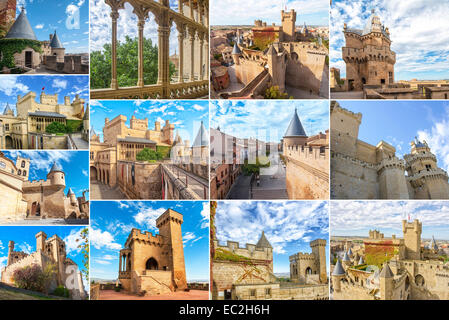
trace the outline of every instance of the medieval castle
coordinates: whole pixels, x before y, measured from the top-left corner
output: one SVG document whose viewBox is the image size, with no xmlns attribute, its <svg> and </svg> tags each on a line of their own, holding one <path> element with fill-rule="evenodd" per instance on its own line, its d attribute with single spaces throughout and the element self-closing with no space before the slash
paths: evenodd
<svg viewBox="0 0 449 320">
<path fill-rule="evenodd" d="M 119 281 L 123 289 L 128 292 L 152 295 L 164 294 L 184 290 L 187 286 L 181 226 L 183 222 L 183 215 L 171 209 L 169 209 L 156 219 L 156 226 L 159 230 L 159 234 L 154 236 L 149 232 L 142 233 L 140 230 L 133 228 L 124 245 L 124 249 L 120 250 Z"/>
<path fill-rule="evenodd" d="M 71 259 L 67 257 L 66 249 L 66 245 L 62 239 L 56 234 L 47 239 L 47 235 L 43 232 L 39 232 L 36 236 L 36 251 L 29 254 L 24 252 L 15 251 L 15 245 L 14 241 L 9 241 L 8 248 L 8 255 L 6 267 L 1 270 L 1 282 L 13 286 L 15 285 L 13 277 L 15 271 L 28 266 L 37 265 L 43 270 L 50 266 L 55 266 L 55 272 L 49 288 L 50 292 L 57 287 L 62 285 L 69 290 L 71 299 L 80 300 L 85 299 L 87 296 L 82 279 L 82 275 L 75 262 Z"/>
<path fill-rule="evenodd" d="M 449 199 L 449 186 L 447 173 L 438 167 L 436 158 L 425 141 L 416 140 L 411 142 L 411 153 L 404 155 L 404 159 L 399 158 L 395 155 L 396 149 L 385 141 L 380 141 L 376 147 L 358 139 L 358 132 L 362 117 L 361 113 L 356 114 L 340 106 L 338 102 L 332 101 L 331 106 L 331 197 L 335 199 Z"/>
<path fill-rule="evenodd" d="M 66 55 L 65 50 L 57 34 L 56 30 L 49 36 L 49 40 L 43 41 L 38 40 L 30 24 L 23 6 L 19 15 L 16 20 L 16 0 L 0 0 L 0 27 L 6 34 L 0 34 L 0 64 L 3 68 L 0 73 L 10 73 L 19 69 L 24 70 L 20 73 L 36 70 L 38 68 L 48 69 L 40 73 L 48 73 L 48 71 L 61 73 L 80 74 L 87 74 L 89 69 L 88 64 L 81 55 Z M 13 52 L 13 56 L 9 56 L 10 50 L 6 50 L 2 52 L 2 48 L 14 48 L 16 43 L 25 43 L 26 47 L 17 51 Z"/>
<path fill-rule="evenodd" d="M 449 299 L 449 265 L 442 260 L 440 250 L 434 239 L 429 247 L 423 247 L 421 243 L 422 223 L 417 219 L 412 222 L 402 220 L 402 227 L 404 238 L 400 239 L 393 235 L 390 239 L 384 238 L 383 234 L 376 230 L 369 231 L 369 239 L 363 240 L 363 246 L 356 247 L 349 244 L 345 249 L 343 259 L 337 258 L 337 262 L 333 267 L 331 289 L 332 298 L 338 300 L 445 300 Z"/>
<path fill-rule="evenodd" d="M 0 198 L 2 205 L 0 208 L 0 221 L 7 222 L 11 222 L 20 220 L 51 219 L 64 219 L 68 220 L 89 219 L 89 202 L 84 193 L 82 197 L 77 197 L 70 187 L 66 195 L 64 193 L 65 185 L 65 174 L 60 166 L 54 163 L 49 172 L 46 180 L 33 181 L 29 181 L 30 160 L 22 157 L 18 156 L 15 163 L 0 152 Z"/>
<path fill-rule="evenodd" d="M 16 115 L 8 103 L 0 117 L 0 145 L 1 149 L 88 149 L 87 134 L 85 134 L 75 143 L 71 136 L 65 134 L 61 135 L 51 134 L 46 132 L 46 127 L 54 122 L 57 122 L 66 125 L 68 120 L 79 123 L 79 127 L 83 126 L 83 132 L 89 129 L 89 111 L 87 105 L 85 109 L 85 100 L 76 95 L 73 100 L 68 96 L 64 96 L 64 104 L 58 104 L 58 94 L 47 94 L 42 91 L 39 97 L 39 101 L 36 101 L 37 93 L 30 91 L 25 96 L 17 95 Z"/>
<path fill-rule="evenodd" d="M 273 249 L 263 231 L 257 244 L 247 244 L 244 248 L 240 247 L 238 242 L 228 241 L 226 246 L 219 245 L 218 240 L 214 238 L 214 247 L 215 255 L 212 265 L 212 299 L 225 300 L 231 299 L 236 300 L 292 300 L 315 300 L 328 299 L 328 281 L 326 269 L 326 240 L 318 239 L 311 242 L 312 253 L 300 253 L 290 256 L 290 282 L 281 281 L 273 272 Z"/>
</svg>

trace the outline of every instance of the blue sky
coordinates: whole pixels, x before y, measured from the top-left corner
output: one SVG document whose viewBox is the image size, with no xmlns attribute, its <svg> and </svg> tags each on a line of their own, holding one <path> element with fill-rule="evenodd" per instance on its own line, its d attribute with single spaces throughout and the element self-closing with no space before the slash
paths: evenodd
<svg viewBox="0 0 449 320">
<path fill-rule="evenodd" d="M 7 262 L 8 248 L 8 242 L 11 240 L 15 242 L 15 251 L 22 251 L 26 253 L 33 253 L 36 249 L 36 240 L 35 235 L 42 231 L 46 233 L 48 239 L 56 234 L 65 241 L 67 257 L 73 260 L 77 264 L 79 269 L 83 271 L 84 267 L 82 261 L 83 257 L 81 253 L 81 249 L 76 248 L 80 242 L 75 240 L 80 239 L 79 233 L 85 227 L 57 226 L 46 227 L 44 226 L 30 226 L 16 227 L 13 226 L 9 227 L 0 227 L 0 269 L 6 266 Z M 83 280 L 86 282 L 83 275 Z"/>
<path fill-rule="evenodd" d="M 331 211 L 330 227 L 331 231 L 331 236 L 368 236 L 369 230 L 376 229 L 384 233 L 387 238 L 394 234 L 398 237 L 403 237 L 402 226 L 402 220 L 409 220 L 419 219 L 422 223 L 422 238 L 429 239 L 434 235 L 436 240 L 449 240 L 449 203 L 446 201 L 332 201 L 330 205 Z"/>
<path fill-rule="evenodd" d="M 89 41 L 89 6 L 88 1 L 84 0 L 17 0 L 17 16 L 20 12 L 21 8 L 24 4 L 27 17 L 39 41 L 49 40 L 49 35 L 56 31 L 60 40 L 65 48 L 67 53 L 87 53 Z"/>
<path fill-rule="evenodd" d="M 341 72 L 341 76 L 345 77 L 346 70 L 344 62 L 341 58 L 341 48 L 344 44 L 343 25 L 347 23 L 348 28 L 362 29 L 371 13 L 371 9 L 374 8 L 382 23 L 390 29 L 391 49 L 396 52 L 395 81 L 401 80 L 420 79 L 449 79 L 449 35 L 447 31 L 447 12 L 449 12 L 449 1 L 431 0 L 398 1 L 384 0 L 338 0 L 332 2 L 330 30 L 331 38 L 330 56 L 331 66 L 339 68 Z"/>
<path fill-rule="evenodd" d="M 55 150 L 51 151 L 33 151 L 3 151 L 6 157 L 10 158 L 15 163 L 18 155 L 27 158 L 31 159 L 30 163 L 29 178 L 30 181 L 40 180 L 41 179 L 46 180 L 48 172 L 49 172 L 54 162 L 60 165 L 65 173 L 66 187 L 64 191 L 65 195 L 71 187 L 77 197 L 82 196 L 82 190 L 89 190 L 89 180 L 88 176 L 89 158 L 88 151 L 59 151 Z"/>
<path fill-rule="evenodd" d="M 22 97 L 31 91 L 36 92 L 36 101 L 39 102 L 39 98 L 43 87 L 45 87 L 44 93 L 49 94 L 58 94 L 58 104 L 64 104 L 64 96 L 70 96 L 72 102 L 77 94 L 88 103 L 89 99 L 89 85 L 88 76 L 46 76 L 36 75 L 34 76 L 2 76 L 0 83 L 0 111 L 2 114 L 7 103 L 15 112 L 17 100 L 17 95 L 21 95 Z"/>
<path fill-rule="evenodd" d="M 119 252 L 123 247 L 129 234 L 133 228 L 151 232 L 154 235 L 159 233 L 155 225 L 155 220 L 169 208 L 183 214 L 182 232 L 183 236 L 186 273 L 188 281 L 199 280 L 208 281 L 209 277 L 209 217 L 210 211 L 208 202 L 199 201 L 97 201 L 91 203 L 91 270 L 90 274 L 91 278 L 106 279 L 110 280 L 117 279 L 119 267 Z"/>
<path fill-rule="evenodd" d="M 280 100 L 276 101 L 270 100 L 254 101 L 246 100 L 242 101 L 228 100 L 211 101 L 211 127 L 216 129 L 219 125 L 221 131 L 239 138 L 247 138 L 251 137 L 272 142 L 279 142 L 285 133 L 293 116 L 295 108 L 297 108 L 298 115 L 307 135 L 311 136 L 329 129 L 329 105 L 328 101 L 308 101 Z"/>
<path fill-rule="evenodd" d="M 297 12 L 296 25 L 298 26 L 303 25 L 304 21 L 308 25 L 318 25 L 327 26 L 329 17 L 329 0 L 317 0 L 313 1 L 301 0 L 276 0 L 268 1 L 248 0 L 244 1 L 236 0 L 211 0 L 210 6 L 211 25 L 253 25 L 255 20 L 260 19 L 270 25 L 274 22 L 277 26 L 281 24 L 281 10 L 285 10 L 289 11 L 293 9 Z"/>
<path fill-rule="evenodd" d="M 359 132 L 359 139 L 374 145 L 383 140 L 393 145 L 396 149 L 396 155 L 400 157 L 411 152 L 411 148 L 410 143 L 414 140 L 415 136 L 422 140 L 426 140 L 430 147 L 432 152 L 436 155 L 438 161 L 438 165 L 445 170 L 449 172 L 449 102 L 441 101 L 339 101 L 341 106 L 353 112 L 362 112 L 362 120 Z"/>
<path fill-rule="evenodd" d="M 273 249 L 273 267 L 275 273 L 289 272 L 289 256 L 299 252 L 311 253 L 310 242 L 319 238 L 328 241 L 328 203 L 321 201 L 219 201 L 217 206 L 215 220 L 216 234 L 220 244 L 225 246 L 227 240 L 239 242 L 240 247 L 245 247 L 246 243 L 256 244 L 263 230 Z M 327 244 L 326 255 L 329 250 Z"/>
<path fill-rule="evenodd" d="M 200 127 L 201 121 L 203 121 L 206 129 L 209 121 L 208 101 L 179 100 L 155 101 L 142 100 L 116 101 L 104 101 L 92 100 L 90 111 L 91 112 L 90 123 L 93 127 L 97 135 L 101 135 L 101 141 L 103 137 L 104 120 L 107 116 L 110 120 L 121 114 L 127 117 L 126 125 L 130 127 L 130 120 L 133 114 L 140 119 L 148 118 L 148 128 L 154 131 L 154 124 L 156 120 L 160 121 L 162 129 L 166 120 L 175 125 L 175 134 L 178 129 L 179 134 L 183 140 L 189 140 L 192 145 Z"/>
</svg>

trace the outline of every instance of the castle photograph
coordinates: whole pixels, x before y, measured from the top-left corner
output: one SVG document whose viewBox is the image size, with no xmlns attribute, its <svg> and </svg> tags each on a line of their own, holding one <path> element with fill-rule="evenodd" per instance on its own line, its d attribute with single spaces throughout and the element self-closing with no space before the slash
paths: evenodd
<svg viewBox="0 0 449 320">
<path fill-rule="evenodd" d="M 89 260 L 84 254 L 88 245 L 88 227 L 19 227 L 0 227 L 0 243 L 4 244 L 0 249 L 0 296 L 5 300 L 89 300 L 88 289 Z"/>
<path fill-rule="evenodd" d="M 445 12 L 449 11 L 449 3 L 445 1 L 419 1 L 414 4 L 399 6 L 399 2 L 383 0 L 374 7 L 370 0 L 351 1 L 347 0 L 336 0 L 331 5 L 331 33 L 330 82 L 331 98 L 336 99 L 449 99 L 449 72 L 447 61 L 442 57 L 447 55 L 449 51 L 444 41 L 435 41 L 428 35 L 437 33 L 446 22 Z"/>
<path fill-rule="evenodd" d="M 9 76 L 1 76 L 2 85 L 0 89 L 0 149 L 61 149 L 84 150 L 89 149 L 89 131 L 88 76 L 73 76 L 69 77 L 55 76 Z"/>
<path fill-rule="evenodd" d="M 0 200 L 2 204 L 0 208 L 0 224 L 43 224 L 47 225 L 56 224 L 89 224 L 89 193 L 87 163 L 87 152 L 62 152 L 58 154 L 52 154 L 45 151 L 11 152 L 0 152 Z"/>
<path fill-rule="evenodd" d="M 449 300 L 449 232 L 448 217 L 449 208 L 447 203 L 426 201 L 418 202 L 380 201 L 350 202 L 336 201 L 331 203 L 331 242 L 330 246 L 331 270 L 331 298 L 335 300 Z"/>
<path fill-rule="evenodd" d="M 412 101 L 383 102 L 367 101 L 331 101 L 331 198 L 336 199 L 449 199 L 449 187 L 448 178 L 449 163 L 446 148 L 448 136 L 446 132 L 449 111 L 447 103 L 435 101 L 430 102 Z"/>
<path fill-rule="evenodd" d="M 181 0 L 177 1 L 161 0 L 92 0 L 90 8 L 90 15 L 91 95 L 91 99 L 204 99 L 209 97 L 209 62 L 208 58 L 209 46 L 209 0 Z"/>
<path fill-rule="evenodd" d="M 310 201 L 296 202 L 292 201 L 280 202 L 258 201 L 211 201 L 211 249 L 211 292 L 213 300 L 327 300 L 329 296 L 328 271 L 328 202 Z"/>
<path fill-rule="evenodd" d="M 328 103 L 319 101 L 303 101 L 299 102 L 271 101 L 262 102 L 248 101 L 211 101 L 210 154 L 210 199 L 329 199 L 329 142 Z"/>
<path fill-rule="evenodd" d="M 139 202 L 129 201 L 108 202 L 103 201 L 92 203 L 92 211 L 96 213 L 91 232 L 90 242 L 92 246 L 91 261 L 91 299 L 96 300 L 209 300 L 209 270 L 208 266 L 209 228 L 209 202 L 195 201 L 176 202 L 172 201 Z"/>
<path fill-rule="evenodd" d="M 0 0 L 0 74 L 89 74 L 88 42 L 89 18 L 89 2 L 84 0 L 74 2 L 69 0 L 51 1 L 32 1 Z"/>
<path fill-rule="evenodd" d="M 295 1 L 249 2 L 216 2 L 212 5 L 210 58 L 211 70 L 211 98 L 218 99 L 320 99 L 329 97 L 329 52 L 328 3 L 323 0 L 307 3 L 308 8 L 298 7 Z"/>
<path fill-rule="evenodd" d="M 208 199 L 209 195 L 208 175 L 209 153 L 209 135 L 206 128 L 209 116 L 207 101 L 150 102 L 138 101 L 92 101 L 92 127 L 90 133 L 90 180 L 92 192 L 91 199 L 189 199 L 193 200 Z"/>
</svg>

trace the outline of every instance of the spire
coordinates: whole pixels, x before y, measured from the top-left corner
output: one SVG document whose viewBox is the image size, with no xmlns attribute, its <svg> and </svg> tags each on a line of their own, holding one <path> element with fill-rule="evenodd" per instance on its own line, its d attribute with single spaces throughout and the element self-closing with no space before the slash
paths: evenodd
<svg viewBox="0 0 449 320">
<path fill-rule="evenodd" d="M 54 162 L 50 170 L 50 174 L 52 172 L 57 172 L 57 171 L 61 172 L 63 171 L 61 167 L 55 162 Z"/>
<path fill-rule="evenodd" d="M 362 265 L 365 264 L 364 260 L 362 256 L 361 255 L 358 263 L 358 265 Z"/>
<path fill-rule="evenodd" d="M 22 5 L 21 12 L 18 17 L 13 24 L 5 37 L 5 38 L 12 39 L 20 39 L 37 40 L 36 36 L 30 24 L 25 12 L 25 9 Z"/>
<path fill-rule="evenodd" d="M 12 112 L 12 110 L 9 105 L 9 104 L 8 102 L 4 110 L 3 115 L 9 115 L 7 114 Z"/>
<path fill-rule="evenodd" d="M 63 48 L 63 47 L 60 41 L 58 35 L 57 37 L 56 29 L 55 31 L 51 41 L 50 46 L 52 48 Z"/>
<path fill-rule="evenodd" d="M 277 52 L 272 43 L 268 49 L 267 54 L 268 55 L 277 55 Z"/>
<path fill-rule="evenodd" d="M 201 121 L 201 125 L 196 137 L 192 146 L 194 147 L 207 146 L 209 145 L 209 137 L 205 127 L 203 123 L 203 121 Z"/>
<path fill-rule="evenodd" d="M 348 255 L 351 255 L 349 256 L 353 255 L 353 253 L 350 247 L 348 250 Z"/>
<path fill-rule="evenodd" d="M 388 264 L 389 263 L 385 263 L 383 268 L 379 276 L 381 277 L 379 278 L 392 278 L 394 277 L 393 273 L 390 268 Z"/>
<path fill-rule="evenodd" d="M 96 133 L 93 127 L 94 126 L 91 126 L 90 131 L 90 138 L 93 138 L 91 137 L 96 136 Z"/>
<path fill-rule="evenodd" d="M 260 238 L 256 245 L 256 247 L 261 248 L 272 248 L 271 244 L 269 242 L 266 237 L 264 233 L 264 231 L 263 230 Z"/>
<path fill-rule="evenodd" d="M 302 137 L 306 137 L 306 134 L 299 118 L 297 112 L 296 108 L 295 107 L 295 112 L 286 131 L 284 135 L 284 137 L 298 137 L 298 136 Z"/>
<path fill-rule="evenodd" d="M 436 250 L 438 250 L 438 245 L 437 245 L 435 240 L 434 237 L 435 236 L 432 236 L 431 249 Z"/>
<path fill-rule="evenodd" d="M 69 195 L 74 195 L 74 193 L 72 189 L 70 188 L 69 187 L 68 194 Z"/>
<path fill-rule="evenodd" d="M 333 270 L 332 275 L 336 276 L 340 276 L 345 274 L 344 268 L 343 268 L 341 263 L 339 259 L 338 259 L 336 264 Z"/>
<path fill-rule="evenodd" d="M 342 261 L 346 262 L 350 262 L 350 259 L 348 253 L 349 252 L 345 252 L 344 256 Z"/>
<path fill-rule="evenodd" d="M 234 42 L 234 46 L 232 52 L 232 54 L 241 54 L 241 51 L 237 44 L 237 42 Z"/>
</svg>

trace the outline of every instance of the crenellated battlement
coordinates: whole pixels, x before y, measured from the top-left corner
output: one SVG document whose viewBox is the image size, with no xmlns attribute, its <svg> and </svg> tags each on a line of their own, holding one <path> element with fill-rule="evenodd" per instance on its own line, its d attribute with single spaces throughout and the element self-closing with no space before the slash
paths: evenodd
<svg viewBox="0 0 449 320">
<path fill-rule="evenodd" d="M 307 261 L 313 261 L 317 258 L 314 253 L 304 253 L 300 252 L 293 255 L 289 256 L 289 260 L 290 262 Z"/>
<path fill-rule="evenodd" d="M 125 242 L 125 247 L 128 248 L 132 240 L 133 241 L 142 241 L 147 243 L 152 244 L 162 245 L 164 242 L 164 238 L 160 235 L 159 234 L 153 235 L 151 232 L 147 231 L 142 232 L 140 229 L 133 228 L 127 239 L 126 244 Z"/>
</svg>

